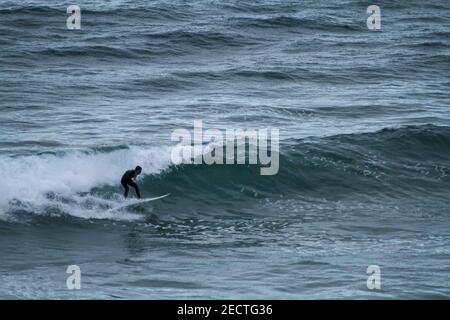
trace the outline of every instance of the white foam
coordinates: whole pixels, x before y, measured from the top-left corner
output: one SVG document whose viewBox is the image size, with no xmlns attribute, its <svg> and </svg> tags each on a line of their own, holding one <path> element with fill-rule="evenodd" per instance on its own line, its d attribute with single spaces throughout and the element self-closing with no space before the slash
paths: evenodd
<svg viewBox="0 0 450 320">
<path fill-rule="evenodd" d="M 47 155 L 12 157 L 0 156 L 0 217 L 8 210 L 14 201 L 19 201 L 27 207 L 37 209 L 58 203 L 60 208 L 69 213 L 80 217 L 93 218 L 107 218 L 105 211 L 100 210 L 102 199 L 97 199 L 99 207 L 86 208 L 83 204 L 88 198 L 79 199 L 79 193 L 88 192 L 94 187 L 109 186 L 117 186 L 121 194 L 120 179 L 125 170 L 133 168 L 137 165 L 143 166 L 143 176 L 151 174 L 157 174 L 168 168 L 171 164 L 170 153 L 170 147 L 153 147 L 149 148 L 131 147 L 130 148 L 113 151 L 108 153 L 94 152 L 89 153 L 77 152 L 70 152 L 61 156 L 53 155 Z M 69 203 L 60 202 L 47 196 L 51 193 L 59 197 L 71 199 Z M 108 201 L 119 201 L 112 199 Z"/>
</svg>

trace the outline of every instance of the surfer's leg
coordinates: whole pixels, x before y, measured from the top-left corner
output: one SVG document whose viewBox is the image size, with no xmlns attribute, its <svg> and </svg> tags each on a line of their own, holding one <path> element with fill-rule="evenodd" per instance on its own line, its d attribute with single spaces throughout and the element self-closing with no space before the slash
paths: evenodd
<svg viewBox="0 0 450 320">
<path fill-rule="evenodd" d="M 127 184 L 126 183 L 122 183 L 122 186 L 125 188 L 124 197 L 127 198 L 129 190 L 129 188 Z"/>
<path fill-rule="evenodd" d="M 134 187 L 136 193 L 139 199 L 141 198 L 140 192 L 138 187 L 136 183 L 132 182 L 134 183 L 129 184 L 133 187 Z"/>
</svg>

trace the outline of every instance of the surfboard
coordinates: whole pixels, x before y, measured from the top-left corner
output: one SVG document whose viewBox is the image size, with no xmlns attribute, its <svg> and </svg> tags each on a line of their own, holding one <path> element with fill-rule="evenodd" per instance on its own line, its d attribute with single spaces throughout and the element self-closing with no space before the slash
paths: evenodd
<svg viewBox="0 0 450 320">
<path fill-rule="evenodd" d="M 143 199 L 138 199 L 128 200 L 123 204 L 113 208 L 109 209 L 110 211 L 114 211 L 116 210 L 134 206 L 149 202 L 161 199 L 166 197 L 170 195 L 170 193 L 164 195 L 156 197 Z"/>
</svg>

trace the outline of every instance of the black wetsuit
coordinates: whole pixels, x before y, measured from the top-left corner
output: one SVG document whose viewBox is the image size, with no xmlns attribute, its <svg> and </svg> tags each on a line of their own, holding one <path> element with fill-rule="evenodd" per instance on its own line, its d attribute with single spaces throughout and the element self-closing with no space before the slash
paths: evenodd
<svg viewBox="0 0 450 320">
<path fill-rule="evenodd" d="M 128 196 L 129 188 L 128 186 L 132 186 L 135 190 L 138 197 L 139 198 L 141 198 L 139 189 L 137 185 L 132 179 L 134 178 L 135 174 L 135 170 L 129 170 L 125 172 L 121 179 L 121 183 L 122 185 L 125 189 L 124 196 L 126 198 Z"/>
</svg>

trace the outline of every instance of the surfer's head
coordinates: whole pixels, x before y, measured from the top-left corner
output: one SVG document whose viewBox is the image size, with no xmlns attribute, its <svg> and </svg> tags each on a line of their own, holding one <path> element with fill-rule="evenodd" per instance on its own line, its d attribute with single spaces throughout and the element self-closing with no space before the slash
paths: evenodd
<svg viewBox="0 0 450 320">
<path fill-rule="evenodd" d="M 135 171 L 135 176 L 139 175 L 142 171 L 142 168 L 140 166 L 136 166 Z"/>
</svg>

